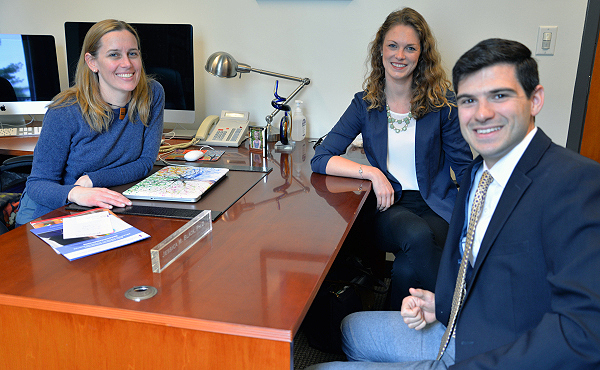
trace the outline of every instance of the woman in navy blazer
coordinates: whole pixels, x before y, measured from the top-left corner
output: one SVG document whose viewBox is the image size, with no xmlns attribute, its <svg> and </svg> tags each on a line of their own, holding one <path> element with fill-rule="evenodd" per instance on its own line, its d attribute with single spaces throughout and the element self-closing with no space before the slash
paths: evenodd
<svg viewBox="0 0 600 370">
<path fill-rule="evenodd" d="M 351 242 L 374 241 L 379 249 L 396 255 L 392 270 L 391 309 L 398 310 L 410 286 L 434 290 L 440 258 L 457 192 L 457 188 L 451 177 L 450 166 L 460 182 L 464 168 L 472 161 L 472 154 L 460 131 L 453 93 L 449 89 L 450 84 L 441 65 L 434 37 L 422 16 L 411 8 L 405 8 L 389 14 L 370 46 L 371 73 L 364 83 L 364 91 L 357 93 L 346 111 L 316 151 L 311 163 L 314 172 L 340 176 L 359 178 L 372 181 L 373 192 L 363 207 L 349 238 Z M 362 134 L 364 150 L 370 165 L 359 164 L 341 156 L 358 134 Z"/>
</svg>

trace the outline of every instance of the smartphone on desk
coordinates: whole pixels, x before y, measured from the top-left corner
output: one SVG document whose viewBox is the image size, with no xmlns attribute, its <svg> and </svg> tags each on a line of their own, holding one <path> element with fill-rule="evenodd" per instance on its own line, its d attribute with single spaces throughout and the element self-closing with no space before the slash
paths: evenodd
<svg viewBox="0 0 600 370">
<path fill-rule="evenodd" d="M 198 141 L 197 145 L 225 146 L 234 147 L 239 147 L 246 138 L 248 133 L 249 117 L 249 112 L 243 112 L 222 110 L 220 117 L 215 115 L 209 116 L 202 122 L 195 136 Z"/>
</svg>

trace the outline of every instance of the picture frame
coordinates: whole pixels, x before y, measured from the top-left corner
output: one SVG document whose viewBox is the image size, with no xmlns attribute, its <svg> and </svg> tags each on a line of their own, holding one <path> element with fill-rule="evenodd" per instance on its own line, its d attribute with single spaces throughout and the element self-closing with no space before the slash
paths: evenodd
<svg viewBox="0 0 600 370">
<path fill-rule="evenodd" d="M 248 136 L 249 138 L 249 151 L 259 153 L 264 153 L 266 149 L 267 144 L 266 146 L 265 127 L 263 126 L 249 126 Z"/>
</svg>

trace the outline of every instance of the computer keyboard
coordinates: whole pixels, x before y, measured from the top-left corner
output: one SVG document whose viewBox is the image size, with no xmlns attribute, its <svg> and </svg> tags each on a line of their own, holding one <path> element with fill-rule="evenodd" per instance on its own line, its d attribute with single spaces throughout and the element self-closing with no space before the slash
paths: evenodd
<svg viewBox="0 0 600 370">
<path fill-rule="evenodd" d="M 41 131 L 42 127 L 38 126 L 34 126 L 32 127 L 16 127 L 4 128 L 0 128 L 0 137 L 7 136 L 32 136 L 39 135 Z"/>
</svg>

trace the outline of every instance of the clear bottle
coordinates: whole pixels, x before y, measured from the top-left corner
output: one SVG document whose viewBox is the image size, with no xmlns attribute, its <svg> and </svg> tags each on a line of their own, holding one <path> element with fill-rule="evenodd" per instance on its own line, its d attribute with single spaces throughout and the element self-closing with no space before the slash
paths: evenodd
<svg viewBox="0 0 600 370">
<path fill-rule="evenodd" d="M 291 141 L 301 141 L 305 138 L 306 134 L 306 118 L 303 114 L 302 110 L 301 105 L 304 102 L 300 100 L 295 100 L 296 107 L 295 108 L 292 117 L 292 126 Z"/>
</svg>

